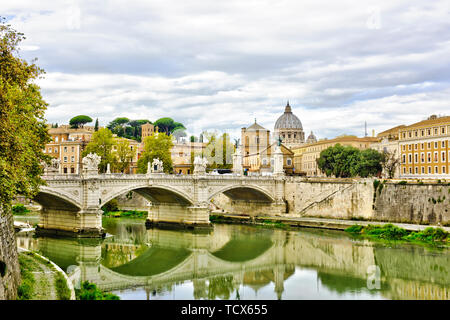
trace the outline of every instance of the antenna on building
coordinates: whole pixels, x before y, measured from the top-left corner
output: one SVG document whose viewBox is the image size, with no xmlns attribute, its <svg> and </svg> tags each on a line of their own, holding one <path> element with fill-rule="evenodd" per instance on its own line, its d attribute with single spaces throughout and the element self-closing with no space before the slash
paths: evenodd
<svg viewBox="0 0 450 320">
<path fill-rule="evenodd" d="M 367 137 L 368 136 L 367 131 L 367 123 L 365 120 L 365 137 Z"/>
</svg>

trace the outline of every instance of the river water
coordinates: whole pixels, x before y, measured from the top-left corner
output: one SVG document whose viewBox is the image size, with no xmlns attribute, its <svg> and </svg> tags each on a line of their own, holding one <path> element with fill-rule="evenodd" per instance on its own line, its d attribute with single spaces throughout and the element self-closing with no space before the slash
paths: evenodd
<svg viewBox="0 0 450 320">
<path fill-rule="evenodd" d="M 418 245 L 377 242 L 353 237 L 343 232 L 318 229 L 301 228 L 290 230 L 273 229 L 251 226 L 215 224 L 213 231 L 200 233 L 145 228 L 143 219 L 103 218 L 103 226 L 111 236 L 103 240 L 18 236 L 17 241 L 19 246 L 38 251 L 56 263 L 66 271 L 76 286 L 86 280 L 96 283 L 101 289 L 113 292 L 124 299 L 355 299 L 450 299 L 450 249 Z M 21 219 L 33 221 L 29 216 Z"/>
</svg>

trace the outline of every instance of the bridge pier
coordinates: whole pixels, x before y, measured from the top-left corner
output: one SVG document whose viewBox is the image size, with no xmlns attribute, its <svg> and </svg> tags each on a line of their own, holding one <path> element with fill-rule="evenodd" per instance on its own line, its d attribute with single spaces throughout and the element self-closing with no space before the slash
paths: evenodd
<svg viewBox="0 0 450 320">
<path fill-rule="evenodd" d="M 209 220 L 209 208 L 205 206 L 193 206 L 170 203 L 153 203 L 149 205 L 148 216 L 146 222 L 146 226 L 151 227 L 153 226 L 162 227 L 197 229 L 211 228 L 211 224 Z"/>
<path fill-rule="evenodd" d="M 75 211 L 45 208 L 45 207 L 41 210 L 40 221 L 36 229 L 36 233 L 40 235 L 58 235 L 85 238 L 95 238 L 104 237 L 105 233 L 104 229 L 102 228 L 101 211 L 94 209 Z"/>
</svg>

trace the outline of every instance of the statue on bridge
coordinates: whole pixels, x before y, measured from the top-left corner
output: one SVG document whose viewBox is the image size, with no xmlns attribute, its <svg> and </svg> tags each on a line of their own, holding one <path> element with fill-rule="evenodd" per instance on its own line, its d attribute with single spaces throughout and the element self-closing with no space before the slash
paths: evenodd
<svg viewBox="0 0 450 320">
<path fill-rule="evenodd" d="M 154 158 L 151 164 L 150 168 L 151 169 L 146 172 L 148 173 L 163 173 L 163 161 L 158 158 Z M 148 164 L 150 165 L 150 161 Z"/>
<path fill-rule="evenodd" d="M 208 163 L 207 158 L 202 157 L 200 156 L 196 156 L 194 160 L 194 174 L 206 174 L 206 167 Z"/>
<path fill-rule="evenodd" d="M 44 175 L 47 175 L 58 174 L 60 170 L 60 160 L 58 159 L 52 158 L 50 164 L 48 164 L 45 162 L 42 163 L 44 167 Z"/>
<path fill-rule="evenodd" d="M 94 153 L 89 153 L 87 156 L 83 157 L 82 161 L 83 169 L 83 175 L 87 176 L 94 175 L 98 175 L 98 165 L 100 164 L 101 158 L 100 156 Z"/>
</svg>

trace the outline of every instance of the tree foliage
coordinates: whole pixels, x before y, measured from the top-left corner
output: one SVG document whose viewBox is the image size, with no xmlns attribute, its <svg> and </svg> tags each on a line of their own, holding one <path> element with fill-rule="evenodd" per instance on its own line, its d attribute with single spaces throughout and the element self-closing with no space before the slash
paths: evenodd
<svg viewBox="0 0 450 320">
<path fill-rule="evenodd" d="M 35 59 L 30 63 L 18 57 L 18 44 L 25 39 L 24 35 L 13 29 L 1 19 L 0 24 L 0 207 L 9 207 L 13 198 L 18 194 L 22 194 L 28 197 L 33 197 L 37 192 L 40 185 L 45 183 L 40 177 L 43 172 L 41 161 L 49 162 L 51 158 L 43 153 L 46 144 L 50 139 L 44 117 L 47 104 L 41 96 L 40 89 L 33 81 L 45 72 L 35 64 Z"/>
<path fill-rule="evenodd" d="M 148 120 L 131 120 L 125 117 L 119 117 L 110 122 L 106 127 L 111 130 L 114 134 L 117 134 L 117 136 L 135 140 L 141 142 L 142 132 L 141 126 L 146 123 L 152 123 Z"/>
<path fill-rule="evenodd" d="M 158 127 L 158 131 L 166 133 L 166 135 L 170 135 L 171 134 L 176 130 L 182 129 L 186 129 L 184 125 L 182 123 L 176 122 L 171 118 L 167 117 L 163 117 L 165 118 L 161 118 L 156 121 L 155 121 L 154 125 Z"/>
<path fill-rule="evenodd" d="M 358 176 L 365 177 L 377 175 L 381 170 L 381 164 L 383 159 L 383 155 L 372 149 L 360 150 L 351 146 L 343 146 L 337 143 L 336 145 L 321 151 L 319 159 L 317 159 L 318 168 L 328 176 L 343 177 L 341 178 Z"/>
<path fill-rule="evenodd" d="M 101 160 L 99 165 L 99 169 L 101 173 L 106 172 L 108 163 L 113 165 L 115 161 L 115 157 L 112 152 L 113 147 L 117 142 L 114 140 L 112 132 L 107 128 L 102 128 L 95 132 L 94 133 L 91 140 L 88 144 L 83 152 L 83 157 L 90 153 L 95 153 L 101 157 Z"/>
<path fill-rule="evenodd" d="M 124 173 L 129 167 L 136 153 L 136 150 L 131 150 L 129 141 L 124 139 L 121 139 L 116 142 L 117 151 L 114 154 L 115 159 L 114 164 L 114 169 L 122 173 Z"/>
<path fill-rule="evenodd" d="M 147 163 L 153 161 L 153 159 L 158 158 L 163 161 L 164 172 L 169 173 L 173 173 L 173 168 L 171 156 L 171 149 L 173 145 L 172 137 L 160 132 L 161 133 L 155 133 L 152 135 L 145 138 L 144 143 L 144 150 L 138 162 L 138 173 L 147 173 Z"/>
<path fill-rule="evenodd" d="M 69 124 L 70 124 L 72 128 L 78 128 L 82 127 L 87 123 L 91 122 L 94 120 L 90 117 L 85 115 L 80 115 L 76 116 L 71 119 L 70 118 Z"/>
</svg>

